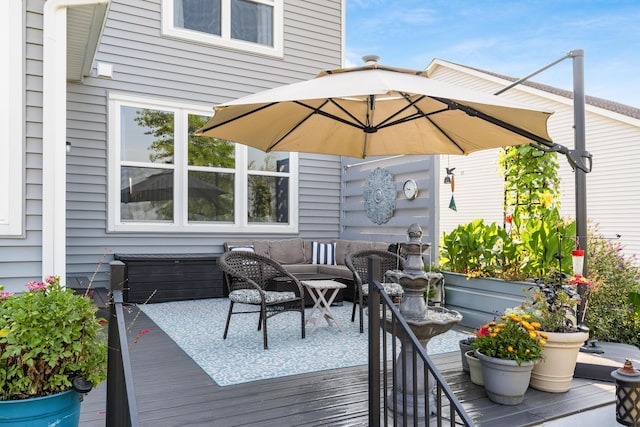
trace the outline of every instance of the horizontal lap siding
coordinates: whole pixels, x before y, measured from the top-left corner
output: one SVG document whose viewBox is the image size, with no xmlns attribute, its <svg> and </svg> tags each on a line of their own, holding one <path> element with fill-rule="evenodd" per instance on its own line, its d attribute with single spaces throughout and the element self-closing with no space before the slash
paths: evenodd
<svg viewBox="0 0 640 427">
<path fill-rule="evenodd" d="M 610 239 L 621 233 L 620 242 L 624 245 L 625 253 L 629 255 L 640 252 L 640 222 L 633 220 L 640 209 L 640 197 L 637 190 L 640 186 L 640 173 L 636 166 L 640 160 L 640 119 L 586 104 L 586 148 L 593 156 L 593 171 L 586 175 L 587 195 L 587 218 L 590 223 L 599 225 L 599 231 Z M 451 167 L 456 167 L 456 183 L 455 196 L 458 212 L 449 210 L 450 189 L 443 185 L 440 198 L 441 231 L 449 231 L 459 224 L 481 217 L 490 222 L 495 221 L 502 222 L 502 179 L 497 173 L 498 151 L 490 150 L 471 154 L 467 157 L 442 156 L 441 180 L 444 175 L 444 166 L 448 161 Z M 573 100 L 564 97 L 527 87 L 516 87 L 500 96 L 530 105 L 555 111 L 548 122 L 549 133 L 554 141 L 569 148 L 574 147 L 573 112 Z M 456 67 L 438 66 L 430 75 L 435 79 L 489 93 L 495 92 L 500 86 L 493 81 L 497 78 L 487 75 L 479 76 L 473 71 L 464 72 Z M 564 155 L 559 155 L 560 175 L 561 214 L 575 218 L 575 176 Z M 628 106 L 626 110 L 637 110 Z"/>
<path fill-rule="evenodd" d="M 24 36 L 25 44 L 24 48 L 25 56 L 25 82 L 24 141 L 25 153 L 24 192 L 25 196 L 23 236 L 14 236 L 7 238 L 0 238 L 0 283 L 7 291 L 20 292 L 25 290 L 24 283 L 42 278 L 41 268 L 42 204 L 42 84 L 42 2 L 31 0 L 26 2 L 24 21 L 26 28 Z"/>
<path fill-rule="evenodd" d="M 379 241 L 390 243 L 407 241 L 407 231 L 410 225 L 416 223 L 420 225 L 423 231 L 422 242 L 432 244 L 431 253 L 437 253 L 437 215 L 436 208 L 438 188 L 433 184 L 438 162 L 436 156 L 401 156 L 393 158 L 368 158 L 364 160 L 353 158 L 344 158 L 343 165 L 347 168 L 343 175 L 343 215 L 341 223 L 341 237 L 348 239 Z M 370 173 L 377 167 L 387 169 L 393 177 L 396 188 L 396 209 L 387 223 L 378 225 L 368 218 L 364 203 L 364 190 Z M 402 185 L 408 179 L 415 179 L 419 188 L 419 196 L 413 200 L 406 200 L 402 192 Z"/>
<path fill-rule="evenodd" d="M 340 1 L 285 2 L 284 58 L 280 59 L 213 47 L 161 36 L 160 1 L 112 1 L 96 61 L 113 64 L 113 79 L 87 77 L 82 84 L 68 84 L 68 136 L 74 147 L 68 156 L 67 235 L 67 266 L 69 276 L 90 276 L 103 258 L 106 263 L 113 258 L 113 253 L 199 253 L 221 253 L 223 241 L 239 237 L 231 233 L 107 233 L 107 104 L 109 91 L 171 100 L 206 107 L 266 89 L 314 77 L 321 69 L 341 67 L 341 20 L 342 6 Z M 300 236 L 335 238 L 339 233 L 340 158 L 330 156 L 316 157 L 300 154 L 300 202 Z M 96 278 L 99 283 L 106 284 L 108 280 L 107 265 L 103 264 Z M 276 238 L 284 236 L 271 234 L 251 237 Z"/>
</svg>

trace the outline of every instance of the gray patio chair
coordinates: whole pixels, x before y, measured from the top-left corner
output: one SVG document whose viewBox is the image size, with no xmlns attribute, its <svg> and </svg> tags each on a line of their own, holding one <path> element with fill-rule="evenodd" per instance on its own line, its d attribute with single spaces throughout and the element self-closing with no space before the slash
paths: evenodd
<svg viewBox="0 0 640 427">
<path fill-rule="evenodd" d="M 304 294 L 302 286 L 298 280 L 284 269 L 279 263 L 268 257 L 247 251 L 235 251 L 225 253 L 217 259 L 221 269 L 231 277 L 228 283 L 230 304 L 229 310 L 224 330 L 223 339 L 227 338 L 231 317 L 234 314 L 259 313 L 258 331 L 262 328 L 264 349 L 268 349 L 267 326 L 267 319 L 277 314 L 289 311 L 299 311 L 301 316 L 301 333 L 303 340 L 305 336 L 305 315 Z M 299 288 L 293 292 L 286 292 L 272 291 L 267 289 L 272 279 L 278 277 L 288 277 Z M 259 309 L 237 311 L 233 310 L 236 303 L 257 306 Z"/>
<path fill-rule="evenodd" d="M 353 274 L 354 280 L 354 296 L 352 316 L 352 322 L 355 321 L 356 304 L 359 306 L 360 322 L 360 333 L 364 333 L 363 322 L 363 307 L 367 300 L 368 294 L 368 257 L 371 255 L 377 255 L 380 259 L 380 276 L 384 282 L 385 273 L 389 270 L 403 270 L 405 265 L 405 260 L 401 257 L 389 251 L 369 249 L 371 250 L 363 250 L 347 254 L 345 261 L 346 266 L 350 269 Z M 385 291 L 391 298 L 400 299 L 403 295 L 403 289 L 399 284 L 393 283 L 382 283 Z"/>
</svg>

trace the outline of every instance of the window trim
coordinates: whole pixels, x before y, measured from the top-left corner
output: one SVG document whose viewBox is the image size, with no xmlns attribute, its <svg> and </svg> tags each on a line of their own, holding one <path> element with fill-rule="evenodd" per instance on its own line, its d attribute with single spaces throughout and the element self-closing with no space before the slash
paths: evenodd
<svg viewBox="0 0 640 427">
<path fill-rule="evenodd" d="M 0 214 L 0 236 L 24 237 L 23 231 L 25 202 L 23 197 L 25 181 L 24 160 L 24 113 L 25 109 L 24 90 L 25 82 L 23 68 L 25 60 L 23 46 L 24 31 L 23 24 L 23 9 L 21 0 L 10 0 L 6 6 L 2 21 L 6 25 L 0 25 L 0 44 L 8 54 L 8 64 L 5 68 L 9 71 L 2 80 L 0 91 L 3 95 L 0 122 L 7 135 L 0 143 L 0 151 L 2 170 L 0 174 L 0 202 L 7 210 Z"/>
<path fill-rule="evenodd" d="M 174 218 L 172 223 L 157 223 L 129 221 L 123 222 L 120 217 L 120 181 L 121 153 L 120 138 L 121 132 L 120 113 L 121 105 L 170 111 L 175 114 L 176 129 L 182 124 L 186 130 L 186 118 L 188 114 L 211 115 L 211 106 L 206 107 L 178 102 L 116 93 L 110 93 L 108 97 L 109 126 L 108 155 L 108 232 L 151 232 L 174 233 L 265 233 L 284 234 L 297 233 L 299 224 L 298 213 L 298 153 L 290 152 L 289 191 L 289 224 L 249 223 L 247 216 L 247 206 L 248 176 L 257 171 L 248 171 L 246 167 L 248 147 L 240 144 L 236 148 L 236 162 L 234 192 L 240 197 L 235 197 L 234 204 L 235 222 L 213 223 L 189 222 L 187 216 L 188 203 L 174 203 Z M 187 139 L 186 134 L 174 135 L 177 146 L 175 152 L 173 169 L 176 176 L 176 188 L 186 195 L 187 187 L 187 175 L 190 168 L 187 164 Z M 277 171 L 267 175 L 278 176 Z"/>
<path fill-rule="evenodd" d="M 176 38 L 189 40 L 195 42 L 210 45 L 214 45 L 225 48 L 250 52 L 263 55 L 283 58 L 283 36 L 284 32 L 283 7 L 283 0 L 275 0 L 268 2 L 261 0 L 251 0 L 251 1 L 264 4 L 273 7 L 273 47 L 235 39 L 232 39 L 230 35 L 230 18 L 231 11 L 230 0 L 221 0 L 221 36 L 214 35 L 182 28 L 174 27 L 174 0 L 162 0 L 161 27 L 162 35 Z"/>
</svg>

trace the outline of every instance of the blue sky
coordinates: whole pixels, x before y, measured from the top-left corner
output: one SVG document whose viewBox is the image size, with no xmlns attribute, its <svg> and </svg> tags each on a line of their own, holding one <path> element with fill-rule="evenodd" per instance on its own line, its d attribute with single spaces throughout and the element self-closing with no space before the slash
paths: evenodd
<svg viewBox="0 0 640 427">
<path fill-rule="evenodd" d="M 346 0 L 346 58 L 348 67 L 362 64 L 361 56 L 373 53 L 381 57 L 380 62 L 386 65 L 422 70 L 435 58 L 441 59 L 515 77 L 522 77 L 560 58 L 571 50 L 584 49 L 586 95 L 599 97 L 640 108 L 640 1 L 591 1 L 587 0 L 525 1 L 401 0 Z M 566 89 L 572 90 L 572 60 L 568 59 L 536 76 L 531 80 Z"/>
</svg>

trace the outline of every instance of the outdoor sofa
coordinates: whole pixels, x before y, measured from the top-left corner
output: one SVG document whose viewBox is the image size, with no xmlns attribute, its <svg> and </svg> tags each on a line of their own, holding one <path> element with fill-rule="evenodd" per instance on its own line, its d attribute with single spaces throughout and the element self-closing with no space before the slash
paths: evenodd
<svg viewBox="0 0 640 427">
<path fill-rule="evenodd" d="M 347 253 L 368 249 L 388 250 L 389 243 L 358 240 L 335 239 L 331 240 L 320 240 L 296 238 L 261 240 L 233 240 L 225 242 L 224 247 L 225 252 L 232 250 L 249 250 L 269 257 L 281 264 L 290 273 L 302 280 L 306 278 L 321 277 L 332 278 L 346 284 L 348 288 L 339 293 L 334 302 L 339 303 L 344 299 L 353 301 L 354 297 L 353 274 L 345 264 Z M 314 259 L 313 255 L 314 241 L 317 249 L 319 245 L 331 245 L 330 249 L 334 249 L 334 258 L 328 260 Z M 308 294 L 305 298 L 307 305 L 312 303 Z"/>
</svg>

